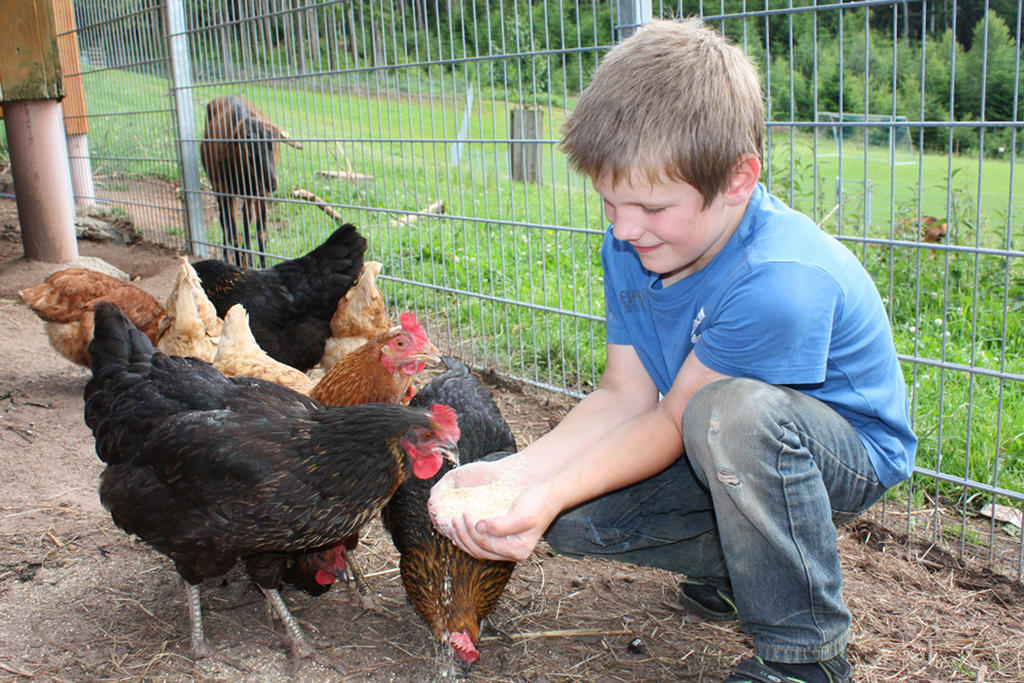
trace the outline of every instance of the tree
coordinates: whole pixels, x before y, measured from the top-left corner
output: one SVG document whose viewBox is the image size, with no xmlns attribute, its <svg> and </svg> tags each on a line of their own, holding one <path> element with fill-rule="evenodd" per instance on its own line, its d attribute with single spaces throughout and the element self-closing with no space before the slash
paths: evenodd
<svg viewBox="0 0 1024 683">
<path fill-rule="evenodd" d="M 958 69 L 957 92 L 957 107 L 958 119 L 982 118 L 982 100 L 984 95 L 984 119 L 988 121 L 1012 121 L 1015 85 L 1016 44 L 1005 22 L 994 12 L 990 11 L 988 15 L 977 22 L 972 32 L 971 46 L 963 56 L 962 69 Z"/>
</svg>

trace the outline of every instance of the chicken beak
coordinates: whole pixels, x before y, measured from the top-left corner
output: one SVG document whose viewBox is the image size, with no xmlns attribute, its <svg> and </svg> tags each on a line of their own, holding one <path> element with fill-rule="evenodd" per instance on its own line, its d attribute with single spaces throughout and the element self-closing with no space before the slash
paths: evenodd
<svg viewBox="0 0 1024 683">
<path fill-rule="evenodd" d="M 412 357 L 430 364 L 431 365 L 436 365 L 441 363 L 440 351 L 432 344 L 428 343 L 428 345 L 419 349 Z"/>
<path fill-rule="evenodd" d="M 460 465 L 458 448 L 454 445 L 451 447 L 440 447 L 434 450 L 443 456 L 444 459 L 451 463 L 456 467 Z"/>
</svg>

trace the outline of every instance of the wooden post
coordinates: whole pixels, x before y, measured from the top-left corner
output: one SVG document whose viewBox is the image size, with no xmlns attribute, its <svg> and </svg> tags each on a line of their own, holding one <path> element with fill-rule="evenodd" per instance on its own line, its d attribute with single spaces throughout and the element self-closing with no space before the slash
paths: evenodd
<svg viewBox="0 0 1024 683">
<path fill-rule="evenodd" d="M 94 205 L 95 193 L 87 138 L 88 128 L 87 112 L 82 81 L 78 38 L 71 0 L 53 0 L 58 49 L 66 98 L 62 102 L 65 132 L 67 138 L 68 154 L 75 205 L 84 209 Z"/>
<path fill-rule="evenodd" d="M 4 17 L 0 24 L 0 42 L 6 49 L 0 51 L 0 90 L 4 99 L 4 115 L 25 257 L 50 262 L 69 262 L 78 258 L 68 156 L 59 101 L 64 95 L 52 0 L 26 0 L 22 2 L 4 2 Z"/>
<path fill-rule="evenodd" d="M 512 142 L 509 149 L 511 174 L 512 179 L 524 182 L 537 183 L 541 182 L 541 145 L 536 142 Z M 514 140 L 538 140 L 543 130 L 543 111 L 532 109 L 513 109 L 510 113 L 510 138 Z"/>
</svg>

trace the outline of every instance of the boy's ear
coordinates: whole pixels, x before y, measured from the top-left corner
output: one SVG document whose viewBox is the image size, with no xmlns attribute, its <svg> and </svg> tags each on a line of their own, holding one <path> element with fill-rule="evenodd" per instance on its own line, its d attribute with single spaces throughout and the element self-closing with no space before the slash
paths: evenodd
<svg viewBox="0 0 1024 683">
<path fill-rule="evenodd" d="M 724 197 L 728 204 L 741 204 L 746 203 L 754 189 L 760 177 L 761 167 L 761 161 L 755 154 L 747 154 L 737 163 L 732 172 Z"/>
</svg>

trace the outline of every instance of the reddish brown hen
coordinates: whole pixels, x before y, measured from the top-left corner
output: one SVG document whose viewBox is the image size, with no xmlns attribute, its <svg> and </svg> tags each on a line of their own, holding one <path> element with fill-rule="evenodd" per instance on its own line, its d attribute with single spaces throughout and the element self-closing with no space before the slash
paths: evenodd
<svg viewBox="0 0 1024 683">
<path fill-rule="evenodd" d="M 82 268 L 65 268 L 50 275 L 44 282 L 19 291 L 21 298 L 45 323 L 45 330 L 52 347 L 70 361 L 86 367 L 90 365 L 88 347 L 93 337 L 94 311 L 98 301 L 107 301 L 119 307 L 135 325 L 153 342 L 157 340 L 159 322 L 165 315 L 164 306 L 154 297 L 142 289 L 104 273 Z"/>
<path fill-rule="evenodd" d="M 328 405 L 339 406 L 372 402 L 395 403 L 407 403 L 414 392 L 413 379 L 429 363 L 435 364 L 440 361 L 439 352 L 429 340 L 413 313 L 405 312 L 400 317 L 400 325 L 387 330 L 343 357 L 329 369 L 309 393 L 312 398 Z"/>
<path fill-rule="evenodd" d="M 479 658 L 477 646 L 481 621 L 493 610 L 512 575 L 516 563 L 477 559 L 464 552 L 434 528 L 428 513 L 427 504 L 431 488 L 452 466 L 446 464 L 433 478 L 425 480 L 407 480 L 398 489 L 384 508 L 382 519 L 400 553 L 400 575 L 410 602 L 430 629 L 437 643 L 453 654 L 466 666 Z M 497 458 L 516 450 L 515 439 L 489 391 L 462 362 L 454 358 L 444 358 L 447 370 L 433 379 L 411 401 L 420 406 L 441 402 L 457 411 L 460 428 L 459 452 L 461 463 Z"/>
</svg>

